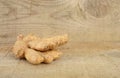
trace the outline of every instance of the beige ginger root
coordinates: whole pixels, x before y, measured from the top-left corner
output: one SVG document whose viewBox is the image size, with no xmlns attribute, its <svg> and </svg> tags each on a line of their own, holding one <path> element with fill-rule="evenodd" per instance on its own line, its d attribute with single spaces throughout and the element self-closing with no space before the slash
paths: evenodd
<svg viewBox="0 0 120 78">
<path fill-rule="evenodd" d="M 57 47 L 66 43 L 67 43 L 68 39 L 68 35 L 66 33 L 65 35 L 59 36 L 57 36 L 50 38 L 38 40 L 34 40 L 28 43 L 28 46 L 33 49 L 35 49 L 41 51 L 46 51 L 51 50 Z"/>
<path fill-rule="evenodd" d="M 18 58 L 24 58 L 29 62 L 33 64 L 39 64 L 43 62 L 44 63 L 50 63 L 58 58 L 62 55 L 62 52 L 54 50 L 52 50 L 59 46 L 65 44 L 68 40 L 68 39 L 67 35 L 59 36 L 54 37 L 45 39 L 40 39 L 39 37 L 32 34 L 28 34 L 27 36 L 20 35 L 17 37 L 17 41 L 15 43 L 13 47 L 13 51 L 14 55 Z M 41 52 L 41 51 L 45 51 L 46 52 Z"/>
</svg>

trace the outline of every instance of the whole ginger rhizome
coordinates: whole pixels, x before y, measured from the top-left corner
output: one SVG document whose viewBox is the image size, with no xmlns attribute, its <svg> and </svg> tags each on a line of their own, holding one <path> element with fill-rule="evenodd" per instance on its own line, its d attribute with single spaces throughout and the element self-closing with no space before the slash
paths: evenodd
<svg viewBox="0 0 120 78">
<path fill-rule="evenodd" d="M 42 39 L 38 36 L 31 34 L 29 34 L 26 36 L 21 35 L 17 36 L 17 40 L 14 45 L 13 48 L 13 53 L 15 56 L 16 57 L 22 59 L 20 58 L 25 58 L 29 63 L 34 64 L 39 64 L 43 62 L 44 63 L 50 63 L 55 60 L 59 58 L 62 54 L 62 52 L 55 49 L 58 47 L 68 42 L 68 36 L 67 34 L 59 36 L 52 37 L 50 38 L 46 38 Z"/>
</svg>

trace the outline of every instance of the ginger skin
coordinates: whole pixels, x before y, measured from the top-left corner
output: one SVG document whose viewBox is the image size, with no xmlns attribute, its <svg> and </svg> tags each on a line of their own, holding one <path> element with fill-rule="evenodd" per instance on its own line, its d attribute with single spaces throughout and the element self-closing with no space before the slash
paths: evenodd
<svg viewBox="0 0 120 78">
<path fill-rule="evenodd" d="M 28 46 L 33 49 L 41 51 L 46 51 L 51 50 L 66 43 L 67 43 L 68 39 L 68 35 L 66 33 L 65 35 L 59 36 L 57 36 L 50 38 L 38 40 L 34 40 L 28 43 Z"/>
</svg>

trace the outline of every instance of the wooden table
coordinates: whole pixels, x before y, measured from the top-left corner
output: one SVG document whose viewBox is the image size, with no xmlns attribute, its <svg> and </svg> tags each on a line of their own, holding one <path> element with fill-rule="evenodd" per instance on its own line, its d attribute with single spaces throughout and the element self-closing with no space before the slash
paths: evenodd
<svg viewBox="0 0 120 78">
<path fill-rule="evenodd" d="M 0 78 L 27 78 L 25 77 L 31 78 L 35 77 L 36 78 L 120 78 L 120 1 L 118 0 L 0 0 Z M 46 64 L 34 65 L 30 64 L 24 60 L 16 59 L 12 53 L 11 48 L 12 50 L 12 46 L 16 39 L 16 36 L 21 33 L 23 34 L 34 33 L 40 35 L 40 37 L 49 37 L 66 33 L 70 34 L 69 35 L 69 41 L 66 45 L 59 48 L 64 54 L 61 58 L 57 60 L 50 64 Z"/>
</svg>

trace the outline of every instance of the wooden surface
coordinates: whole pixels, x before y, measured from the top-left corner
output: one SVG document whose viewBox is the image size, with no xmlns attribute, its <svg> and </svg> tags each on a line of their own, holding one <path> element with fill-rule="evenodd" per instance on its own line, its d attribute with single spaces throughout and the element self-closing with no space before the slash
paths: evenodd
<svg viewBox="0 0 120 78">
<path fill-rule="evenodd" d="M 120 78 L 120 0 L 0 0 L 0 78 L 27 78 L 25 77 L 31 78 L 35 77 L 36 78 Z M 21 33 L 24 34 L 30 33 L 34 33 L 40 35 L 40 37 L 48 37 L 61 34 L 68 33 L 69 35 L 69 39 L 70 39 L 68 44 L 62 47 L 60 47 L 60 50 L 63 51 L 64 55 L 58 60 L 50 64 L 32 65 L 27 62 L 23 60 L 16 59 L 13 55 L 11 50 L 12 46 L 16 39 L 16 36 Z"/>
</svg>

